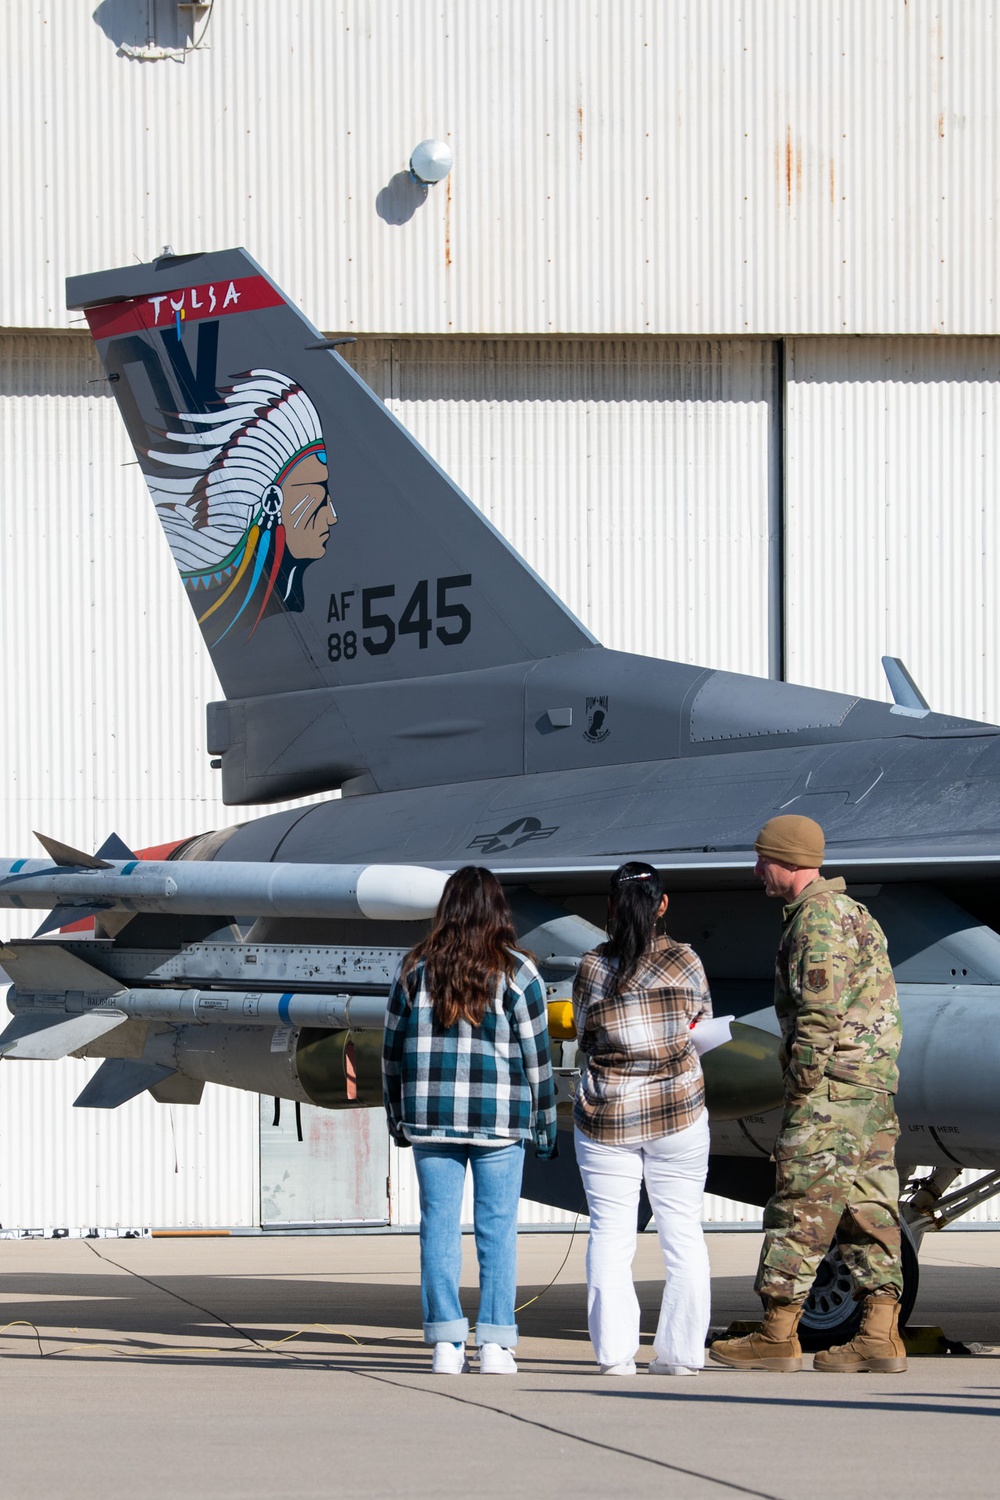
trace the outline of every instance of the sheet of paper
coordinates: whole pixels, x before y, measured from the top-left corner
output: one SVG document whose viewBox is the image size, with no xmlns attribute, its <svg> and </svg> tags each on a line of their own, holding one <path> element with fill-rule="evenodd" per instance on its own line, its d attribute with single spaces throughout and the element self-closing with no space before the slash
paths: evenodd
<svg viewBox="0 0 1000 1500">
<path fill-rule="evenodd" d="M 704 1019 L 692 1026 L 692 1036 L 697 1054 L 700 1056 L 718 1047 L 731 1040 L 731 1023 L 736 1017 L 732 1015 Z"/>
</svg>

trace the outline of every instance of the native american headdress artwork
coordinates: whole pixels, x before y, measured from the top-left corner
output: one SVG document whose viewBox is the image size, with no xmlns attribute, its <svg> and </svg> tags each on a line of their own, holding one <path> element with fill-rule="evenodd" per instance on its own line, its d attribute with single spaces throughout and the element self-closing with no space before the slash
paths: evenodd
<svg viewBox="0 0 1000 1500">
<path fill-rule="evenodd" d="M 175 426 L 162 434 L 174 447 L 148 451 L 156 465 L 182 472 L 176 478 L 147 472 L 147 481 L 176 564 L 190 593 L 205 592 L 207 606 L 198 619 L 204 627 L 215 615 L 225 636 L 243 616 L 251 637 L 270 602 L 293 612 L 303 609 L 302 575 L 309 562 L 324 551 L 329 528 L 337 519 L 326 492 L 326 446 L 316 408 L 296 380 L 275 371 L 258 368 L 240 376 L 222 392 L 224 408 L 208 413 L 177 413 Z M 282 487 L 301 463 L 315 457 L 306 491 L 290 506 Z M 296 540 L 296 529 L 307 524 L 312 528 L 311 546 L 305 553 Z"/>
</svg>

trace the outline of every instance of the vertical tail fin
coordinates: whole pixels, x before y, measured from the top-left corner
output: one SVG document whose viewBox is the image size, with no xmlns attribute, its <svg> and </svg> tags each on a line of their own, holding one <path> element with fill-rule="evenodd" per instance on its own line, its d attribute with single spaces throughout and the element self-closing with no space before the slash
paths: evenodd
<svg viewBox="0 0 1000 1500">
<path fill-rule="evenodd" d="M 68 280 L 67 301 L 85 312 L 173 554 L 228 699 L 437 676 L 536 660 L 594 644 L 591 637 L 243 249 L 152 262 Z"/>
</svg>

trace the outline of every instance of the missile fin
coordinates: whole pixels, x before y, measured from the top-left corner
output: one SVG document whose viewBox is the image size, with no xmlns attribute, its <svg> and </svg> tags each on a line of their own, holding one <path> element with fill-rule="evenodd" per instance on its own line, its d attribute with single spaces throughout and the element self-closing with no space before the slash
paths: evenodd
<svg viewBox="0 0 1000 1500">
<path fill-rule="evenodd" d="M 204 1081 L 187 1077 L 179 1072 L 148 1088 L 150 1093 L 158 1103 L 196 1105 L 200 1103 L 204 1088 Z"/>
<path fill-rule="evenodd" d="M 39 938 L 47 933 L 96 916 L 98 912 L 104 910 L 103 906 L 92 905 L 88 906 L 66 905 L 57 905 L 42 921 L 33 934 L 33 938 Z"/>
<path fill-rule="evenodd" d="M 100 869 L 110 868 L 109 864 L 100 858 L 86 853 L 42 834 L 35 830 L 34 834 L 54 862 L 61 866 Z"/>
<path fill-rule="evenodd" d="M 129 861 L 137 858 L 137 856 L 116 833 L 112 832 L 98 850 L 95 857 L 98 860 L 121 861 Z"/>
<path fill-rule="evenodd" d="M 23 1014 L 14 1017 L 0 1036 L 0 1056 L 16 1059 L 51 1060 L 63 1058 L 125 1022 L 127 1018 L 119 1012 L 101 1011 L 66 1016 L 50 1014 L 40 1015 Z"/>
<path fill-rule="evenodd" d="M 111 910 L 102 910 L 99 914 L 99 930 L 97 935 L 109 938 L 114 938 L 135 918 L 136 912 L 119 912 Z"/>
<path fill-rule="evenodd" d="M 127 986 L 53 942 L 39 943 L 32 940 L 14 940 L 4 947 L 3 966 L 17 988 L 25 993 L 62 995 L 70 990 L 108 998 L 123 991 Z"/>
<path fill-rule="evenodd" d="M 74 1107 L 113 1109 L 171 1076 L 176 1071 L 168 1066 L 116 1058 L 111 1058 L 104 1061 L 74 1102 Z"/>
</svg>

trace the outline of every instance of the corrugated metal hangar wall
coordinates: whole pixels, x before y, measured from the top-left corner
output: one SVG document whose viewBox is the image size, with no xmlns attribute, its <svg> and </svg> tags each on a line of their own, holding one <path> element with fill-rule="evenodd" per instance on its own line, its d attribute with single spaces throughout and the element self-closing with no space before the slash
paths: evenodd
<svg viewBox="0 0 1000 1500">
<path fill-rule="evenodd" d="M 19 66 L 0 98 L 13 215 L 0 271 L 0 477 L 7 724 L 0 849 L 32 853 L 32 828 L 92 848 L 114 827 L 134 847 L 237 821 L 220 803 L 204 747 L 204 703 L 221 695 L 91 348 L 61 307 L 64 275 L 176 250 L 243 242 L 325 330 L 360 334 L 348 357 L 417 437 L 606 645 L 886 698 L 878 656 L 901 654 L 936 708 L 1000 720 L 995 658 L 1000 334 L 997 293 L 997 18 L 988 4 L 710 4 L 693 8 L 627 3 L 586 15 L 571 2 L 493 6 L 217 3 L 192 30 L 169 0 L 84 6 L 9 7 L 0 25 Z M 414 1185 L 372 1116 L 307 1114 L 303 1143 L 256 1098 L 209 1087 L 198 1110 L 137 1099 L 110 1114 L 69 1109 L 94 1064 L 70 1062 L 0 1067 L 0 1223 L 9 1226 L 248 1225 L 329 1219 L 416 1220 Z M 451 140 L 457 163 L 447 183 L 415 199 L 402 173 L 413 144 L 431 133 Z M 706 1216 L 738 1221 L 739 1207 L 708 1199 Z"/>
</svg>

